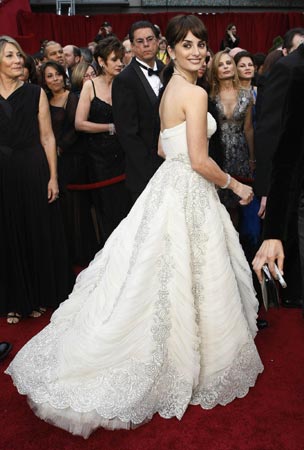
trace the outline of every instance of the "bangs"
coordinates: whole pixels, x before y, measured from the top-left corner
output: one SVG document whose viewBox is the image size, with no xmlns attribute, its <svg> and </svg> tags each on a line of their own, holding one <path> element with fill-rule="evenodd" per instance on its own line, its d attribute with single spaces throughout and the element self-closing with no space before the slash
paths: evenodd
<svg viewBox="0 0 304 450">
<path fill-rule="evenodd" d="M 184 40 L 190 31 L 196 38 L 207 42 L 208 38 L 207 31 L 202 21 L 198 17 L 191 15 L 181 15 L 173 18 L 170 22 L 167 29 L 166 36 L 168 43 L 171 47 Z"/>
<path fill-rule="evenodd" d="M 113 49 L 115 56 L 118 59 L 122 59 L 124 57 L 125 53 L 125 49 L 121 47 Z"/>
</svg>

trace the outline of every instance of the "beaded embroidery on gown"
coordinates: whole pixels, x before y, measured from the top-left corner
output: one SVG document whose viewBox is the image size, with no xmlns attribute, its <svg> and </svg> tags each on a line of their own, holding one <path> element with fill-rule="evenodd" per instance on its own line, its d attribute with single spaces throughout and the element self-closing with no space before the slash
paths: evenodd
<svg viewBox="0 0 304 450">
<path fill-rule="evenodd" d="M 166 158 L 128 215 L 115 230 L 87 269 L 78 276 L 73 292 L 52 316 L 51 323 L 24 346 L 12 362 L 6 372 L 11 375 L 19 392 L 27 396 L 31 407 L 39 417 L 71 432 L 86 437 L 97 427 L 113 428 L 132 428 L 148 421 L 156 412 L 165 418 L 177 417 L 181 419 L 188 405 L 193 404 L 208 409 L 231 402 L 235 397 L 244 397 L 263 368 L 254 341 L 258 305 L 251 280 L 251 272 L 239 243 L 237 234 L 224 207 L 220 202 L 214 185 L 192 170 L 187 151 L 186 122 L 161 132 Z M 214 119 L 208 114 L 209 137 L 216 128 Z"/>
</svg>

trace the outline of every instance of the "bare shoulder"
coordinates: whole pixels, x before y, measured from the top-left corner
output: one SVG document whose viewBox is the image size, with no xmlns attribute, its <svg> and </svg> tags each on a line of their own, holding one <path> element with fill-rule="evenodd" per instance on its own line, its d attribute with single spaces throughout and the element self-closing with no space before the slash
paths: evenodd
<svg viewBox="0 0 304 450">
<path fill-rule="evenodd" d="M 185 105 L 191 108 L 196 107 L 207 104 L 208 95 L 207 95 L 206 91 L 199 86 L 193 85 L 188 85 L 183 94 L 183 98 L 184 102 Z"/>
<path fill-rule="evenodd" d="M 89 91 L 93 90 L 93 84 L 92 80 L 86 80 L 83 85 L 81 93 L 82 91 L 87 92 L 91 92 Z"/>
<path fill-rule="evenodd" d="M 160 104 L 160 112 L 163 128 L 170 128 L 183 121 L 184 121 L 189 114 L 204 114 L 207 102 L 207 94 L 201 87 L 197 86 L 183 80 L 175 80 L 169 83 L 165 91 Z"/>
<path fill-rule="evenodd" d="M 201 101 L 208 98 L 206 91 L 199 86 L 189 83 L 183 83 L 178 86 L 178 90 L 175 92 L 177 92 L 188 100 L 191 101 Z"/>
<path fill-rule="evenodd" d="M 193 91 L 193 95 L 200 100 L 207 100 L 208 96 L 207 92 L 202 88 L 200 86 L 194 85 L 190 85 Z"/>
<path fill-rule="evenodd" d="M 88 99 L 92 100 L 92 99 L 94 96 L 93 82 L 92 84 L 91 80 L 87 80 L 83 85 L 80 95 L 80 99 L 85 100 L 83 99 Z"/>
</svg>

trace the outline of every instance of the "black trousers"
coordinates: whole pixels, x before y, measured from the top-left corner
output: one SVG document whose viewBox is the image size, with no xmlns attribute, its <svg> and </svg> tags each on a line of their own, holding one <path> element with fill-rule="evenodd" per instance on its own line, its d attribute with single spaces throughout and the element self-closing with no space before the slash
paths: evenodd
<svg viewBox="0 0 304 450">
<path fill-rule="evenodd" d="M 284 277 L 288 287 L 284 289 L 280 288 L 280 296 L 282 300 L 297 301 L 303 297 L 302 292 L 302 267 L 300 253 L 300 246 L 298 228 L 298 215 L 296 212 L 292 221 L 292 225 L 289 229 L 288 236 L 284 246 L 285 257 L 284 266 Z M 304 264 L 304 258 L 303 261 Z"/>
</svg>

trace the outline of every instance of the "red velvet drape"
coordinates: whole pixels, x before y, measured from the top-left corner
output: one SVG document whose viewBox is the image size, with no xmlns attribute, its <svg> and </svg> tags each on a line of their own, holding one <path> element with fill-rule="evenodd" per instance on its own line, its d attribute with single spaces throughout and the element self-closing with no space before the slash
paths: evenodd
<svg viewBox="0 0 304 450">
<path fill-rule="evenodd" d="M 41 13 L 33 13 L 26 11 L 19 11 L 17 18 L 19 36 L 35 35 L 31 40 L 31 51 L 34 43 L 36 47 L 35 52 L 40 48 L 40 41 L 47 39 L 53 39 L 64 45 L 72 43 L 79 46 L 86 46 L 89 41 L 93 40 L 101 23 L 105 20 L 110 21 L 117 36 L 122 39 L 127 33 L 132 22 L 139 20 L 146 19 L 159 25 L 164 33 L 168 19 L 178 14 L 174 12 L 167 12 L 148 14 L 141 13 L 127 14 L 98 15 L 87 17 L 79 15 L 73 16 L 59 16 L 55 14 Z M 257 13 L 229 13 L 203 14 L 199 15 L 208 29 L 210 46 L 213 50 L 217 51 L 225 29 L 228 23 L 232 22 L 236 24 L 241 40 L 239 46 L 253 52 L 263 51 L 267 52 L 272 45 L 273 38 L 279 35 L 283 35 L 290 28 L 298 26 L 304 27 L 304 14 L 295 12 L 286 13 L 272 12 Z"/>
<path fill-rule="evenodd" d="M 0 35 L 6 35 L 15 36 L 18 34 L 17 27 L 16 16 L 19 10 L 23 10 L 27 12 L 31 11 L 29 0 L 8 0 L 0 4 Z"/>
</svg>

